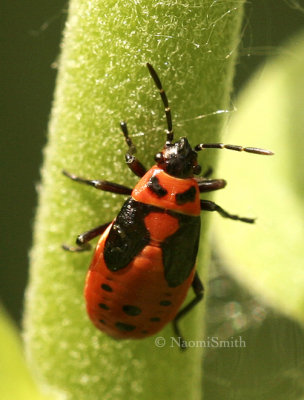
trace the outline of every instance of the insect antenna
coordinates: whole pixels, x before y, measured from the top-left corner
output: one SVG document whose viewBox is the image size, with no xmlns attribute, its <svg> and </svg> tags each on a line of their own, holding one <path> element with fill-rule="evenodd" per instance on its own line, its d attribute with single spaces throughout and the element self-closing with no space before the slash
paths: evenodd
<svg viewBox="0 0 304 400">
<path fill-rule="evenodd" d="M 129 153 L 133 155 L 135 152 L 136 154 L 136 148 L 132 141 L 132 140 L 129 136 L 129 134 L 126 122 L 122 121 L 120 123 L 120 127 L 122 131 L 127 145 L 128 145 L 129 149 Z"/>
<path fill-rule="evenodd" d="M 147 63 L 148 70 L 158 89 L 164 106 L 168 129 L 166 131 L 167 138 L 166 140 L 166 144 L 170 144 L 173 140 L 174 136 L 172 124 L 171 109 L 170 109 L 168 100 L 165 92 L 162 86 L 162 84 L 156 72 L 151 64 Z"/>
<path fill-rule="evenodd" d="M 196 151 L 200 151 L 204 149 L 208 149 L 212 148 L 217 149 L 225 149 L 237 151 L 242 152 L 242 151 L 261 155 L 271 155 L 275 154 L 272 151 L 253 147 L 246 147 L 235 145 L 219 143 L 212 143 L 208 144 L 199 144 L 195 146 L 194 150 Z"/>
</svg>

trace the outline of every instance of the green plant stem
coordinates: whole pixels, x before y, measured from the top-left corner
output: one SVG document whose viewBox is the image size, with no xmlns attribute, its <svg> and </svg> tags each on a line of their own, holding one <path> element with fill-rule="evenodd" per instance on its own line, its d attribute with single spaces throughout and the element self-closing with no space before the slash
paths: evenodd
<svg viewBox="0 0 304 400">
<path fill-rule="evenodd" d="M 164 144 L 165 119 L 161 101 L 145 66 L 148 61 L 157 69 L 166 90 L 172 108 L 176 137 L 187 136 L 192 144 L 218 140 L 224 115 L 201 118 L 204 115 L 229 108 L 229 95 L 231 90 L 233 69 L 242 13 L 242 1 L 199 1 L 187 0 L 182 2 L 141 0 L 135 1 L 92 0 L 88 1 L 72 0 L 59 65 L 58 82 L 49 130 L 49 140 L 45 153 L 39 204 L 35 226 L 34 245 L 31 255 L 32 268 L 26 303 L 25 336 L 28 359 L 39 380 L 68 399 L 134 399 L 199 399 L 201 395 L 201 349 L 195 348 L 181 354 L 177 347 L 170 347 L 171 326 L 159 334 L 167 339 L 165 348 L 156 348 L 154 338 L 138 341 L 115 341 L 96 330 L 86 316 L 82 292 L 91 254 L 72 254 L 61 251 L 61 243 L 73 243 L 77 234 L 112 219 L 122 203 L 121 197 L 95 191 L 67 180 L 61 173 L 62 169 L 90 178 L 110 180 L 133 186 L 136 180 L 124 165 L 125 144 L 119 129 L 119 120 L 127 119 L 131 135 L 138 148 L 137 156 L 149 168 L 153 163 L 153 156 Z M 202 339 L 202 311 L 198 309 L 182 324 L 187 339 Z M 202 160 L 203 169 L 213 164 L 216 151 Z M 204 256 L 206 262 L 207 250 L 203 245 Z"/>
</svg>

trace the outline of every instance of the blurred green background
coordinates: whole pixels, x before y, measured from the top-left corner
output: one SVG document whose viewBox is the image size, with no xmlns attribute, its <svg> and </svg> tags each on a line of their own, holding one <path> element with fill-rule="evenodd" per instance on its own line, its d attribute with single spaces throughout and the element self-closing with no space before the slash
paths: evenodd
<svg viewBox="0 0 304 400">
<path fill-rule="evenodd" d="M 7 0 L 1 3 L 2 10 L 1 37 L 2 54 L 1 61 L 1 86 L 2 90 L 1 117 L 2 194 L 1 199 L 1 248 L 0 293 L 1 300 L 13 319 L 19 324 L 22 312 L 23 295 L 27 280 L 28 266 L 28 254 L 31 243 L 31 231 L 37 199 L 35 186 L 39 183 L 39 171 L 42 159 L 42 150 L 46 140 L 47 125 L 51 106 L 56 76 L 56 62 L 60 49 L 60 39 L 66 16 L 67 2 L 56 0 L 51 2 L 37 1 L 14 2 Z M 300 1 L 286 0 L 251 0 L 246 7 L 240 51 L 235 80 L 235 94 L 246 82 L 259 65 L 264 62 L 265 58 L 279 52 L 278 46 L 303 27 L 304 13 Z"/>
</svg>

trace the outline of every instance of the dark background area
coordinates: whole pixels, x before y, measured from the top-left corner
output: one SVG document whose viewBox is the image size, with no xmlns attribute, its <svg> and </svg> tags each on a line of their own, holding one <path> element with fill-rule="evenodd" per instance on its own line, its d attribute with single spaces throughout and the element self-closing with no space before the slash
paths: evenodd
<svg viewBox="0 0 304 400">
<path fill-rule="evenodd" d="M 32 238 L 32 227 L 37 200 L 35 187 L 39 181 L 39 172 L 42 159 L 42 149 L 46 142 L 47 125 L 52 101 L 56 75 L 55 63 L 60 50 L 61 35 L 66 16 L 67 3 L 60 0 L 55 0 L 51 2 L 26 0 L 21 2 L 5 0 L 1 5 L 1 108 L 1 245 L 0 294 L 1 300 L 15 321 L 19 324 L 22 312 L 23 296 L 28 274 L 28 255 Z M 235 81 L 236 90 L 240 89 L 255 70 L 267 57 L 277 53 L 279 45 L 303 27 L 304 11 L 295 6 L 301 6 L 301 1 L 287 0 L 253 0 L 247 3 L 240 52 Z"/>
</svg>

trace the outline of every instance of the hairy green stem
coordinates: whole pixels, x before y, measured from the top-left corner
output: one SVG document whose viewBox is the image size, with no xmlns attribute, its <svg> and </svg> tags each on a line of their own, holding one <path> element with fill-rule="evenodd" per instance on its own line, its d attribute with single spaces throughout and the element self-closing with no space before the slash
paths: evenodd
<svg viewBox="0 0 304 400">
<path fill-rule="evenodd" d="M 61 250 L 61 243 L 73 244 L 76 234 L 113 219 L 122 202 L 121 198 L 70 182 L 61 173 L 62 168 L 85 177 L 110 180 L 133 186 L 136 180 L 124 165 L 125 144 L 119 129 L 119 120 L 127 120 L 131 135 L 138 149 L 138 158 L 149 168 L 153 163 L 153 156 L 164 144 L 165 121 L 163 107 L 144 63 L 149 62 L 156 68 L 165 87 L 173 113 L 173 120 L 176 137 L 187 136 L 192 144 L 218 140 L 224 115 L 204 116 L 229 107 L 234 62 L 242 13 L 242 1 L 154 1 L 148 0 L 130 1 L 96 0 L 88 1 L 72 0 L 64 38 L 56 92 L 42 174 L 39 204 L 35 226 L 34 245 L 31 255 L 32 266 L 26 304 L 25 337 L 28 358 L 39 381 L 69 399 L 103 400 L 114 399 L 199 399 L 201 395 L 201 349 L 195 348 L 181 354 L 177 346 L 171 347 L 172 329 L 168 327 L 158 335 L 165 337 L 166 345 L 161 348 L 156 346 L 154 337 L 138 341 L 115 341 L 96 330 L 86 316 L 82 293 L 84 281 L 91 254 L 70 254 Z M 198 309 L 181 324 L 186 337 L 191 340 L 203 338 L 202 328 L 203 318 L 202 310 Z M 215 152 L 204 152 L 203 169 L 214 164 Z"/>
</svg>

